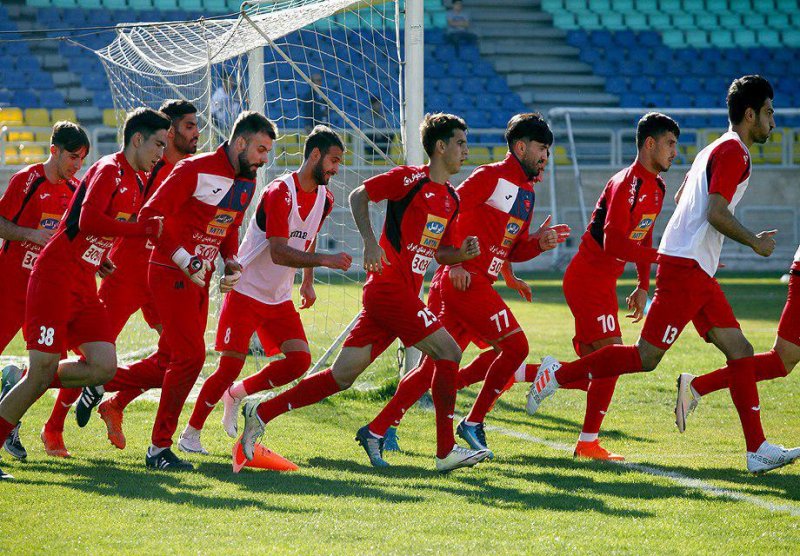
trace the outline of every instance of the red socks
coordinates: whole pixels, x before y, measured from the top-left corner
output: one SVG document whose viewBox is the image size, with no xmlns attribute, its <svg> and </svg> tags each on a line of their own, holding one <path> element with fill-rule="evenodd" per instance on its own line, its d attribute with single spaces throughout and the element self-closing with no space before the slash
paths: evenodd
<svg viewBox="0 0 800 556">
<path fill-rule="evenodd" d="M 746 442 L 747 451 L 755 453 L 765 439 L 760 419 L 760 405 L 755 377 L 756 357 L 747 357 L 741 359 L 728 361 L 728 367 L 730 371 L 729 388 L 732 399 L 740 418 Z"/>
<path fill-rule="evenodd" d="M 592 380 L 589 384 L 587 395 L 587 404 L 582 432 L 592 434 L 598 433 L 609 407 L 615 388 L 618 377 L 611 377 L 609 378 Z"/>
<path fill-rule="evenodd" d="M 169 356 L 159 351 L 144 359 L 127 367 L 120 367 L 112 380 L 104 385 L 103 387 L 106 392 L 111 392 L 132 389 L 142 389 L 161 388 L 169 361 Z"/>
<path fill-rule="evenodd" d="M 121 412 L 135 399 L 146 391 L 140 388 L 134 389 L 119 390 L 110 400 Z"/>
<path fill-rule="evenodd" d="M 554 376 L 559 385 L 570 384 L 568 383 L 587 379 L 597 379 L 606 378 L 643 371 L 642 364 L 638 349 L 635 345 L 629 346 L 618 344 L 606 346 L 586 356 L 569 363 L 563 363 L 560 369 L 555 372 Z"/>
<path fill-rule="evenodd" d="M 458 371 L 458 363 L 443 359 L 435 362 L 435 368 L 431 388 L 432 397 L 435 410 L 437 438 L 437 458 L 445 458 L 455 445 L 455 438 L 453 430 L 453 421 L 455 409 L 457 388 L 456 382 Z"/>
<path fill-rule="evenodd" d="M 3 442 L 7 439 L 9 435 L 16 425 L 16 423 L 13 424 L 4 419 L 5 418 L 0 417 L 0 438 Z"/>
<path fill-rule="evenodd" d="M 274 360 L 257 373 L 245 379 L 242 384 L 248 395 L 278 387 L 287 384 L 303 375 L 307 371 L 311 364 L 311 355 L 303 351 L 290 351 L 285 354 L 285 359 Z"/>
<path fill-rule="evenodd" d="M 65 420 L 68 414 L 70 409 L 74 403 L 81 396 L 82 388 L 60 388 L 50 416 L 44 427 L 49 432 L 63 432 Z"/>
<path fill-rule="evenodd" d="M 265 423 L 286 412 L 316 403 L 342 390 L 333 377 L 331 369 L 327 369 L 319 373 L 307 377 L 294 387 L 271 399 L 259 404 L 257 412 L 259 417 Z"/>
<path fill-rule="evenodd" d="M 764 353 L 757 354 L 753 357 L 756 365 L 755 378 L 757 382 L 783 377 L 788 375 L 782 360 L 775 350 Z M 730 371 L 730 367 L 727 366 L 717 370 L 695 378 L 692 382 L 692 386 L 697 393 L 702 396 L 729 387 Z"/>
<path fill-rule="evenodd" d="M 495 402 L 500 396 L 516 370 L 521 366 L 528 354 L 528 345 L 526 337 L 521 331 L 502 340 L 499 344 L 501 350 L 490 366 L 483 386 L 466 420 L 472 422 L 479 423 L 484 421 L 486 415 Z"/>
<path fill-rule="evenodd" d="M 498 357 L 499 353 L 491 349 L 481 353 L 468 365 L 458 371 L 458 389 L 462 389 L 471 385 L 485 380 L 489 369 L 494 360 Z"/>
<path fill-rule="evenodd" d="M 224 393 L 238 377 L 246 360 L 223 355 L 220 358 L 217 370 L 205 380 L 199 394 L 189 421 L 189 425 L 198 430 L 202 429 L 207 418 Z"/>
<path fill-rule="evenodd" d="M 425 356 L 419 366 L 413 369 L 402 378 L 395 393 L 392 398 L 369 425 L 369 430 L 379 436 L 384 436 L 389 427 L 398 425 L 404 414 L 431 386 L 436 365 L 429 357 Z"/>
</svg>

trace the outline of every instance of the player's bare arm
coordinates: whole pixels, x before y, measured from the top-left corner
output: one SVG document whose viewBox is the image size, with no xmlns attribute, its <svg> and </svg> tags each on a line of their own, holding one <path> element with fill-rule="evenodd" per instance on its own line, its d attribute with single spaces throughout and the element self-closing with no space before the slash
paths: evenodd
<svg viewBox="0 0 800 556">
<path fill-rule="evenodd" d="M 480 255 L 480 248 L 477 236 L 469 236 L 464 239 L 460 248 L 452 246 L 440 246 L 435 255 L 437 262 L 444 265 L 454 265 L 474 258 Z"/>
<path fill-rule="evenodd" d="M 505 281 L 506 286 L 515 291 L 524 299 L 530 303 L 532 300 L 532 290 L 529 284 L 515 275 L 511 264 L 507 260 L 502 266 L 500 271 Z"/>
<path fill-rule="evenodd" d="M 288 245 L 288 239 L 283 237 L 274 236 L 269 238 L 270 246 L 270 252 L 272 260 L 275 264 L 296 268 L 302 268 L 325 267 L 333 269 L 345 271 L 349 269 L 352 262 L 352 257 L 348 254 L 343 252 L 327 254 L 299 250 Z"/>
<path fill-rule="evenodd" d="M 369 272 L 382 272 L 383 268 L 383 264 L 390 264 L 385 252 L 376 239 L 370 222 L 369 213 L 369 197 L 363 184 L 351 192 L 349 199 L 352 214 L 357 227 L 364 242 L 364 269 Z"/>
<path fill-rule="evenodd" d="M 737 242 L 752 248 L 754 252 L 764 257 L 770 256 L 775 247 L 775 241 L 773 236 L 777 233 L 777 230 L 762 231 L 756 234 L 747 229 L 728 209 L 729 202 L 720 194 L 710 194 L 707 217 L 708 222 L 717 230 L 724 235 Z"/>
<path fill-rule="evenodd" d="M 56 230 L 28 228 L 17 225 L 3 217 L 0 217 L 0 238 L 10 241 L 28 241 L 43 246 L 45 245 L 55 232 Z"/>
</svg>

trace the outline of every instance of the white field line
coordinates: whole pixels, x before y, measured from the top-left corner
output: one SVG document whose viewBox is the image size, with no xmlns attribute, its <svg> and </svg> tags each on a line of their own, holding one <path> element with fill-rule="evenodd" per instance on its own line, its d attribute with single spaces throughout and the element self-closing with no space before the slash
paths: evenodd
<svg viewBox="0 0 800 556">
<path fill-rule="evenodd" d="M 669 472 L 644 465 L 627 462 L 606 462 L 624 467 L 631 470 L 667 479 L 683 487 L 699 490 L 711 496 L 730 499 L 751 504 L 772 512 L 784 512 L 796 517 L 800 517 L 800 507 L 788 504 L 777 504 L 764 499 L 737 491 L 718 487 L 703 481 L 686 476 L 676 472 Z M 573 452 L 574 446 L 553 442 L 528 434 L 494 426 L 487 426 L 486 430 L 498 432 L 503 435 L 546 446 L 555 450 L 569 452 Z"/>
</svg>

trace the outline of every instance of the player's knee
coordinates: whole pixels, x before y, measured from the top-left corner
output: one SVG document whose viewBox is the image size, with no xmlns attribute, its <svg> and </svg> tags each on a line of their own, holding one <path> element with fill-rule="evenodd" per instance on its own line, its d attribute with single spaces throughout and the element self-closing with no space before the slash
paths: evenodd
<svg viewBox="0 0 800 556">
<path fill-rule="evenodd" d="M 501 341 L 500 346 L 503 353 L 513 357 L 521 362 L 525 360 L 529 353 L 529 344 L 525 335 L 521 330 L 509 336 Z"/>
<path fill-rule="evenodd" d="M 447 337 L 433 346 L 432 347 L 432 360 L 448 360 L 456 363 L 460 363 L 462 356 L 462 351 L 456 342 L 451 337 Z"/>
<path fill-rule="evenodd" d="M 335 367 L 332 371 L 332 375 L 335 381 L 342 391 L 350 388 L 355 381 L 359 374 L 360 373 L 355 373 L 348 370 L 337 370 Z"/>
<path fill-rule="evenodd" d="M 298 378 L 306 372 L 311 365 L 312 362 L 310 353 L 303 351 L 293 351 L 285 353 L 286 360 L 291 366 L 291 370 L 295 376 L 292 380 Z"/>
</svg>

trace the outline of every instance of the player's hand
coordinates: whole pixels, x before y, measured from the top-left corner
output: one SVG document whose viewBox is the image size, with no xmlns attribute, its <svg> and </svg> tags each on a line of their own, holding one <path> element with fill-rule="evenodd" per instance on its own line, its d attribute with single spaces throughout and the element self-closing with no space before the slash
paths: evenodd
<svg viewBox="0 0 800 556">
<path fill-rule="evenodd" d="M 308 282 L 304 281 L 301 285 L 300 290 L 300 302 L 299 309 L 305 309 L 309 308 L 313 306 L 316 300 L 316 296 L 314 288 L 312 282 Z"/>
<path fill-rule="evenodd" d="M 241 264 L 234 258 L 226 260 L 223 276 L 220 278 L 219 287 L 220 293 L 225 294 L 232 290 L 241 278 L 242 268 Z"/>
<path fill-rule="evenodd" d="M 26 235 L 26 240 L 41 246 L 44 246 L 54 234 L 56 230 L 42 229 L 30 229 Z"/>
<path fill-rule="evenodd" d="M 192 282 L 201 287 L 204 287 L 206 283 L 206 277 L 211 268 L 211 264 L 207 261 L 195 255 L 190 258 L 187 266 L 180 269 L 189 277 Z"/>
<path fill-rule="evenodd" d="M 633 323 L 637 323 L 641 321 L 644 316 L 644 312 L 648 297 L 647 291 L 637 287 L 626 299 L 627 305 L 632 312 L 626 315 L 626 318 L 631 318 Z"/>
<path fill-rule="evenodd" d="M 377 242 L 365 244 L 364 250 L 364 269 L 368 272 L 373 272 L 382 273 L 384 264 L 389 265 L 390 264 L 383 248 L 377 243 Z"/>
<path fill-rule="evenodd" d="M 477 236 L 467 236 L 463 241 L 460 250 L 461 260 L 464 261 L 472 259 L 480 255 L 481 252 L 479 242 Z"/>
<path fill-rule="evenodd" d="M 534 237 L 538 238 L 540 248 L 544 251 L 552 250 L 559 244 L 564 242 L 569 237 L 571 230 L 567 224 L 558 224 L 550 227 L 552 216 L 548 215 L 533 235 Z"/>
<path fill-rule="evenodd" d="M 145 236 L 151 239 L 159 239 L 163 231 L 163 217 L 155 217 L 150 217 L 142 221 L 144 225 Z"/>
<path fill-rule="evenodd" d="M 752 248 L 754 252 L 763 257 L 769 257 L 774 250 L 776 243 L 773 236 L 777 233 L 777 230 L 771 230 L 767 231 L 763 231 L 756 234 L 756 241 L 753 243 Z"/>
<path fill-rule="evenodd" d="M 322 260 L 322 266 L 337 270 L 348 271 L 352 263 L 352 257 L 346 253 L 341 252 L 339 253 L 325 255 Z"/>
<path fill-rule="evenodd" d="M 532 290 L 529 284 L 513 275 L 505 278 L 506 286 L 513 290 L 518 292 L 519 295 L 528 302 L 532 302 Z"/>
<path fill-rule="evenodd" d="M 471 273 L 459 265 L 449 267 L 449 275 L 451 282 L 456 290 L 461 291 L 465 291 L 469 288 L 471 281 Z"/>
<path fill-rule="evenodd" d="M 98 268 L 97 273 L 100 278 L 103 279 L 107 277 L 113 273 L 117 269 L 113 262 L 109 259 L 105 259 Z"/>
</svg>

